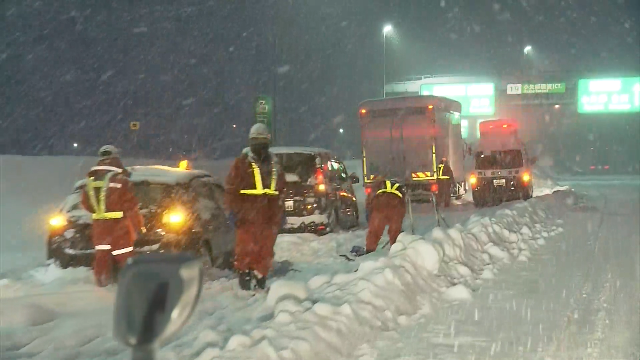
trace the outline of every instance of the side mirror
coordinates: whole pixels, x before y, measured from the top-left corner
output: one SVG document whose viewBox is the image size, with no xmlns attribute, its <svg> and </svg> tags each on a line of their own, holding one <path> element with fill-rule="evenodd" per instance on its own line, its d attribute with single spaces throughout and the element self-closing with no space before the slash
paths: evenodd
<svg viewBox="0 0 640 360">
<path fill-rule="evenodd" d="M 121 343 L 132 348 L 134 359 L 153 359 L 156 347 L 183 327 L 191 316 L 199 299 L 202 287 L 203 271 L 200 260 L 188 254 L 171 254 L 153 253 L 140 255 L 131 259 L 120 273 L 114 310 L 114 320 L 113 335 Z"/>
<path fill-rule="evenodd" d="M 529 161 L 531 165 L 535 165 L 538 159 L 536 156 L 532 156 L 534 157 L 531 157 Z"/>
<path fill-rule="evenodd" d="M 351 181 L 352 184 L 358 184 L 360 182 L 359 179 L 359 178 L 356 173 L 352 173 L 349 177 Z"/>
</svg>

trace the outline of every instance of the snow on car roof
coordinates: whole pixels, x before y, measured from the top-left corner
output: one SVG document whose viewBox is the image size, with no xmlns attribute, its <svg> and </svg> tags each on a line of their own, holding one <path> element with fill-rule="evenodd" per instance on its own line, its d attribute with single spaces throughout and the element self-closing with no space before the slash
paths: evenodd
<svg viewBox="0 0 640 360">
<path fill-rule="evenodd" d="M 200 177 L 210 177 L 210 174 L 204 171 L 198 170 L 183 170 L 176 168 L 165 166 L 156 165 L 152 166 L 132 166 L 127 168 L 131 173 L 130 181 L 135 182 L 140 182 L 147 181 L 153 183 L 159 183 L 171 185 L 182 183 L 186 183 L 195 178 Z"/>
<path fill-rule="evenodd" d="M 132 166 L 127 168 L 131 173 L 130 181 L 135 182 L 142 182 L 147 181 L 151 183 L 173 185 L 182 183 L 186 183 L 195 178 L 200 177 L 212 178 L 210 174 L 204 171 L 198 170 L 183 170 L 166 166 L 155 165 L 153 166 Z M 74 184 L 74 192 L 85 185 L 87 179 L 81 179 Z"/>
<path fill-rule="evenodd" d="M 300 153 L 312 154 L 323 153 L 331 153 L 330 151 L 322 148 L 306 147 L 273 147 L 269 150 L 275 154 Z"/>
</svg>

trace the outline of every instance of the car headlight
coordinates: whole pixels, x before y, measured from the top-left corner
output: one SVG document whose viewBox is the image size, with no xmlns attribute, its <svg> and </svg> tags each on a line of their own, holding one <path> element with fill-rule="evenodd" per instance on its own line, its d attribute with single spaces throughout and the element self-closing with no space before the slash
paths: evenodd
<svg viewBox="0 0 640 360">
<path fill-rule="evenodd" d="M 167 211 L 163 214 L 162 221 L 163 224 L 171 228 L 180 228 L 184 226 L 187 222 L 187 212 L 182 209 L 178 208 L 174 208 Z"/>
<path fill-rule="evenodd" d="M 58 215 L 51 217 L 49 220 L 49 225 L 53 228 L 60 228 L 66 226 L 68 222 L 67 221 L 66 217 L 63 215 Z"/>
</svg>

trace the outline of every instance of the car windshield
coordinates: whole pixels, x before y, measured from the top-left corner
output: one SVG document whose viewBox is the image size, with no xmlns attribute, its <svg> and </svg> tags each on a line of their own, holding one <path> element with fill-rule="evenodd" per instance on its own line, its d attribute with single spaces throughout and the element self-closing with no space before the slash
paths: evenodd
<svg viewBox="0 0 640 360">
<path fill-rule="evenodd" d="M 312 177 L 316 168 L 316 155 L 307 153 L 286 153 L 282 154 L 277 154 L 276 156 L 283 169 L 286 174 L 294 174 L 298 176 L 303 183 L 308 181 L 309 178 Z"/>
<path fill-rule="evenodd" d="M 139 202 L 142 209 L 147 209 L 153 206 L 158 206 L 161 201 L 169 195 L 168 193 L 171 189 L 171 185 L 157 184 L 151 184 L 147 182 L 143 182 L 139 183 L 134 183 L 134 193 Z"/>
<path fill-rule="evenodd" d="M 479 152 L 476 156 L 475 162 L 477 170 L 481 170 L 508 169 L 519 168 L 523 166 L 523 158 L 521 150 L 508 150 L 504 151 L 493 151 L 489 154 L 484 154 Z"/>
</svg>

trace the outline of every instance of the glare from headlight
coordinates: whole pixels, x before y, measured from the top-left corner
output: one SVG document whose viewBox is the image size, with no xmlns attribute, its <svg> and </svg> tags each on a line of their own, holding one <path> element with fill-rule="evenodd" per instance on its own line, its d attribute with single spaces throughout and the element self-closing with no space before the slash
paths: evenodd
<svg viewBox="0 0 640 360">
<path fill-rule="evenodd" d="M 176 225 L 180 224 L 184 222 L 186 217 L 185 216 L 184 212 L 177 210 L 173 210 L 168 212 L 163 215 L 163 223 L 173 224 Z"/>
<path fill-rule="evenodd" d="M 62 215 L 58 215 L 49 219 L 49 225 L 53 227 L 61 227 L 67 225 L 67 221 L 65 217 Z"/>
</svg>

